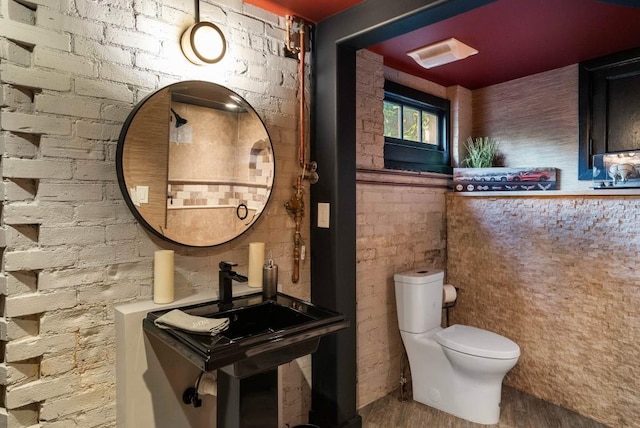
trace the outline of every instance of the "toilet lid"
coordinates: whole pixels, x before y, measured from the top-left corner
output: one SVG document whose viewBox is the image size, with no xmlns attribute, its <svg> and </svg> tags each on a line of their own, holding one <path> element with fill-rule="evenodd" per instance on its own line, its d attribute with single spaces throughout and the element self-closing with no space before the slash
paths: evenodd
<svg viewBox="0 0 640 428">
<path fill-rule="evenodd" d="M 519 357 L 520 353 L 520 349 L 518 345 L 509 339 L 495 333 L 473 327 L 461 325 L 453 325 L 435 334 L 435 339 L 439 344 L 452 350 L 472 355 L 486 358 L 503 359 L 510 359 Z"/>
</svg>

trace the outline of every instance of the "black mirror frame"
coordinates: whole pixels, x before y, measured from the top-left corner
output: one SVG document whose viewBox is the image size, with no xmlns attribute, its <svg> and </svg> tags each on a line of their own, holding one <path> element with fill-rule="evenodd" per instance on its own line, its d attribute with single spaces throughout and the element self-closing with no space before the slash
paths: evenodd
<svg viewBox="0 0 640 428">
<path fill-rule="evenodd" d="M 272 140 L 264 121 L 251 105 L 241 96 L 234 91 L 216 83 L 205 81 L 193 80 L 176 82 L 158 89 L 144 97 L 133 109 L 129 114 L 123 125 L 118 139 L 116 151 L 116 168 L 118 184 L 123 198 L 129 209 L 139 223 L 149 232 L 165 241 L 185 247 L 192 248 L 211 248 L 226 244 L 240 237 L 259 221 L 270 201 L 273 193 L 273 185 L 264 204 L 264 207 L 249 227 L 234 237 L 225 241 L 211 245 L 206 245 L 200 246 L 188 244 L 171 239 L 165 236 L 150 225 L 137 209 L 130 196 L 127 188 L 124 175 L 123 160 L 124 145 L 127 133 L 134 118 L 143 105 L 155 95 L 175 85 L 194 84 L 207 84 L 216 85 L 226 89 L 233 95 L 239 98 L 255 115 L 259 119 L 263 126 L 267 135 L 273 156 L 273 182 L 275 182 L 276 168 L 275 153 Z"/>
</svg>

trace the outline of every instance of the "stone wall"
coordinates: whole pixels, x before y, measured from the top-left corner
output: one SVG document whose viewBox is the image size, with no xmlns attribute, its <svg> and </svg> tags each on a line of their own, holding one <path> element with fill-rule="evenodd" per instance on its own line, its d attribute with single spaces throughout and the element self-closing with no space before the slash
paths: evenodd
<svg viewBox="0 0 640 428">
<path fill-rule="evenodd" d="M 283 57 L 284 19 L 236 0 L 201 1 L 201 17 L 219 24 L 228 39 L 227 55 L 221 63 L 206 67 L 193 66 L 182 55 L 178 41 L 183 30 L 193 22 L 194 2 L 183 0 L 31 0 L 27 2 L 0 0 L 0 150 L 2 154 L 2 274 L 0 278 L 3 316 L 0 320 L 1 359 L 0 426 L 103 427 L 115 425 L 115 351 L 113 307 L 118 304 L 151 297 L 153 252 L 162 247 L 176 250 L 176 292 L 179 296 L 217 287 L 217 262 L 231 259 L 240 263 L 239 272 L 246 271 L 249 241 L 264 241 L 280 267 L 280 280 L 286 292 L 307 299 L 309 295 L 309 262 L 302 263 L 300 284 L 291 284 L 293 223 L 282 205 L 290 198 L 297 169 L 296 138 L 297 104 L 297 61 Z M 170 83 L 189 79 L 207 80 L 228 86 L 250 102 L 265 122 L 274 145 L 278 173 L 272 197 L 265 214 L 249 232 L 230 243 L 211 249 L 188 249 L 167 244 L 155 238 L 138 225 L 124 203 L 116 180 L 115 161 L 116 142 L 123 122 L 135 104 L 151 92 Z M 284 422 L 294 424 L 306 420 L 309 402 L 308 360 L 285 366 Z M 308 215 L 302 229 L 308 246 Z"/>
<path fill-rule="evenodd" d="M 549 167 L 558 168 L 558 190 L 587 190 L 591 185 L 591 181 L 578 181 L 578 64 L 568 66 L 472 91 L 473 113 L 473 136 L 489 136 L 499 141 L 499 149 L 506 167 Z"/>
<path fill-rule="evenodd" d="M 451 321 L 494 331 L 512 339 L 522 348 L 518 365 L 506 376 L 506 383 L 528 393 L 616 427 L 640 427 L 640 383 L 637 360 L 640 348 L 637 338 L 640 333 L 640 282 L 638 271 L 640 201 L 638 197 L 578 196 L 556 197 L 466 197 L 450 194 L 447 198 L 447 269 L 449 281 L 460 288 L 458 302 L 451 314 Z"/>
<path fill-rule="evenodd" d="M 521 346 L 522 352 L 518 365 L 507 375 L 506 383 L 526 392 L 614 426 L 639 426 L 640 390 L 634 361 L 639 349 L 633 339 L 640 327 L 637 268 L 639 199 L 625 196 L 581 196 L 591 183 L 577 181 L 578 106 L 577 101 L 578 73 L 576 64 L 473 91 L 473 135 L 487 135 L 498 138 L 507 166 L 552 166 L 560 169 L 560 190 L 575 190 L 576 196 L 546 196 L 508 197 L 447 195 L 447 280 L 461 288 L 457 306 L 452 312 L 450 321 L 485 328 L 511 338 Z"/>
<path fill-rule="evenodd" d="M 382 107 L 385 72 L 381 56 L 368 51 L 359 51 L 357 58 L 357 167 L 357 224 L 356 237 L 357 265 L 356 270 L 358 382 L 358 409 L 399 387 L 401 373 L 410 376 L 397 322 L 393 274 L 422 266 L 444 268 L 446 259 L 445 193 L 447 180 L 436 174 L 420 174 L 383 170 L 383 126 Z M 425 91 L 431 89 L 433 84 L 398 72 L 392 72 L 389 78 Z"/>
</svg>

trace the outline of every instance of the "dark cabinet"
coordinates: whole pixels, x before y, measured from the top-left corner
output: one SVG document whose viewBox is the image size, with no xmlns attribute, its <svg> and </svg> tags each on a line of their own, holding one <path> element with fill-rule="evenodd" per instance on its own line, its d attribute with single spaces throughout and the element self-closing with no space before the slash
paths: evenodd
<svg viewBox="0 0 640 428">
<path fill-rule="evenodd" d="M 596 154 L 640 150 L 640 47 L 580 63 L 579 78 L 579 180 L 592 180 L 592 156 Z"/>
</svg>

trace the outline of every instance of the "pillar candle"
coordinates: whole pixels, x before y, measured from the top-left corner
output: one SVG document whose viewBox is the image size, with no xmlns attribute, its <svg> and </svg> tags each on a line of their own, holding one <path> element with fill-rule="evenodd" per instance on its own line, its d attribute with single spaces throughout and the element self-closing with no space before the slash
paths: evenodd
<svg viewBox="0 0 640 428">
<path fill-rule="evenodd" d="M 262 287 L 262 279 L 265 249 L 265 244 L 261 242 L 254 242 L 249 244 L 249 257 L 248 280 L 248 286 L 251 287 L 258 288 Z"/>
<path fill-rule="evenodd" d="M 170 250 L 160 250 L 155 252 L 154 259 L 154 280 L 153 299 L 155 303 L 162 304 L 174 302 L 174 251 Z"/>
</svg>

